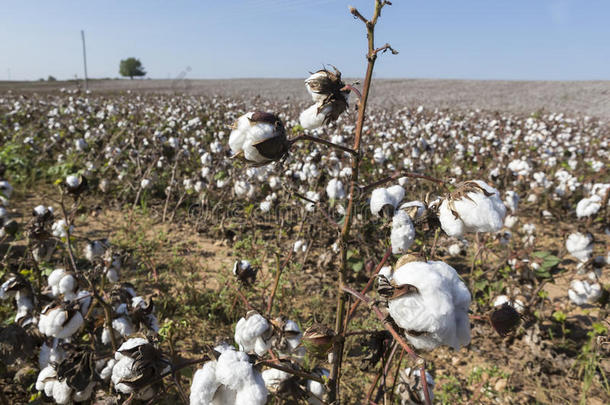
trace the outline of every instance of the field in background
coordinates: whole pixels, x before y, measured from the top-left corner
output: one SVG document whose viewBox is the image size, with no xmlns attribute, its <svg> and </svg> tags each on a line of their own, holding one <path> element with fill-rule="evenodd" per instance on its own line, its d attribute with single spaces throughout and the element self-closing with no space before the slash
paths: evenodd
<svg viewBox="0 0 610 405">
<path fill-rule="evenodd" d="M 373 82 L 371 101 L 373 105 L 384 107 L 399 108 L 416 105 L 432 108 L 446 108 L 464 110 L 477 109 L 530 114 L 537 111 L 561 112 L 571 114 L 582 114 L 610 120 L 610 81 L 589 81 L 573 82 L 551 81 L 498 81 L 466 80 L 400 79 L 378 79 Z M 278 101 L 287 100 L 306 101 L 308 96 L 301 79 L 243 79 L 221 80 L 137 80 L 91 80 L 88 88 L 97 93 L 121 92 L 129 90 L 146 93 L 183 93 L 189 95 L 204 95 L 219 94 L 224 96 L 269 99 Z M 77 86 L 75 81 L 41 82 L 12 82 L 0 81 L 0 94 L 7 91 L 22 92 L 53 92 L 63 87 L 73 89 Z"/>
</svg>

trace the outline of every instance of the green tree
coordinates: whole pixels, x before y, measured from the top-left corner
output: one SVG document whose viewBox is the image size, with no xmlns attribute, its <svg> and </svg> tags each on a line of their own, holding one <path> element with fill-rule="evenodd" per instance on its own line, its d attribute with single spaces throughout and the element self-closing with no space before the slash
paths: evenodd
<svg viewBox="0 0 610 405">
<path fill-rule="evenodd" d="M 142 64 L 139 59 L 133 58 L 135 57 L 131 57 L 120 61 L 120 66 L 119 73 L 123 76 L 127 77 L 128 75 L 132 80 L 134 76 L 143 76 L 147 73 L 143 68 Z"/>
</svg>

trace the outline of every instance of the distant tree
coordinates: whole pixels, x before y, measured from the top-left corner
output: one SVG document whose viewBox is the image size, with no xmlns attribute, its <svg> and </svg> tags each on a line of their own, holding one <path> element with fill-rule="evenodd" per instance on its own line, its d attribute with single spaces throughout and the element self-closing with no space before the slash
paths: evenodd
<svg viewBox="0 0 610 405">
<path fill-rule="evenodd" d="M 144 76 L 146 73 L 144 69 L 140 60 L 133 57 L 128 58 L 120 61 L 120 68 L 119 73 L 123 76 L 128 77 L 132 80 L 134 76 Z"/>
<path fill-rule="evenodd" d="M 50 75 L 49 74 L 47 81 L 51 82 L 55 82 L 57 80 L 54 76 Z"/>
</svg>

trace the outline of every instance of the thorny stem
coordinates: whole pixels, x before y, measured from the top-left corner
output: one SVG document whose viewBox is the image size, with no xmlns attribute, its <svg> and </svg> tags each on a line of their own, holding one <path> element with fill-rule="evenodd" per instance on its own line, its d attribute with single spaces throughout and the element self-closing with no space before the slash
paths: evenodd
<svg viewBox="0 0 610 405">
<path fill-rule="evenodd" d="M 290 140 L 290 144 L 293 144 L 299 141 L 304 140 L 312 141 L 313 142 L 323 144 L 327 146 L 341 150 L 354 156 L 358 153 L 356 150 L 337 144 L 325 140 L 314 136 L 302 134 Z"/>
<path fill-rule="evenodd" d="M 357 18 L 364 22 L 366 26 L 368 43 L 367 66 L 363 87 L 362 96 L 358 108 L 358 113 L 353 150 L 356 152 L 352 161 L 352 174 L 348 204 L 340 237 L 340 270 L 338 279 L 337 304 L 336 308 L 335 329 L 336 334 L 343 337 L 345 330 L 345 322 L 347 297 L 342 290 L 347 274 L 347 243 L 350 233 L 354 208 L 361 158 L 361 142 L 367 102 L 371 84 L 375 62 L 377 57 L 374 44 L 374 29 L 383 6 L 391 3 L 385 0 L 375 0 L 375 6 L 372 20 L 367 20 L 354 8 L 350 6 L 350 12 Z M 330 375 L 329 403 L 340 403 L 339 393 L 341 369 L 343 357 L 344 339 L 338 339 L 333 348 L 333 365 Z"/>
</svg>

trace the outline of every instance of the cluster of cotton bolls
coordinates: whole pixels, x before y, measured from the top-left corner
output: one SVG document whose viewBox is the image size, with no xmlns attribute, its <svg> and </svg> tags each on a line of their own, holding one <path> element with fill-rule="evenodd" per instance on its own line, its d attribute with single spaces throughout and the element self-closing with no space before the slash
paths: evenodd
<svg viewBox="0 0 610 405">
<path fill-rule="evenodd" d="M 9 205 L 10 199 L 13 192 L 13 188 L 10 183 L 6 180 L 0 180 L 0 239 L 10 235 L 14 235 L 17 231 L 18 227 L 17 222 L 11 219 L 7 208 Z M 0 167 L 0 179 L 3 177 L 4 167 Z"/>
<path fill-rule="evenodd" d="M 191 388 L 190 401 L 191 405 L 244 403 L 245 404 L 265 404 L 269 392 L 277 392 L 283 385 L 294 384 L 309 395 L 310 403 L 319 403 L 326 391 L 324 386 L 315 381 L 297 381 L 291 373 L 272 368 L 261 371 L 252 365 L 251 356 L 264 357 L 269 350 L 275 350 L 283 360 L 282 364 L 288 367 L 298 367 L 305 357 L 305 348 L 301 345 L 302 333 L 296 322 L 282 318 L 277 318 L 270 321 L 255 311 L 250 311 L 247 315 L 239 320 L 236 325 L 234 338 L 239 350 L 225 343 L 214 348 L 213 359 L 204 364 L 194 375 Z M 328 371 L 323 369 L 315 369 L 313 374 L 329 376 Z"/>
<path fill-rule="evenodd" d="M 5 300 L 10 298 L 14 298 L 16 306 L 16 313 L 14 321 L 24 326 L 37 321 L 33 316 L 34 304 L 34 294 L 30 283 L 19 274 L 12 274 L 0 287 L 0 299 Z"/>
</svg>

